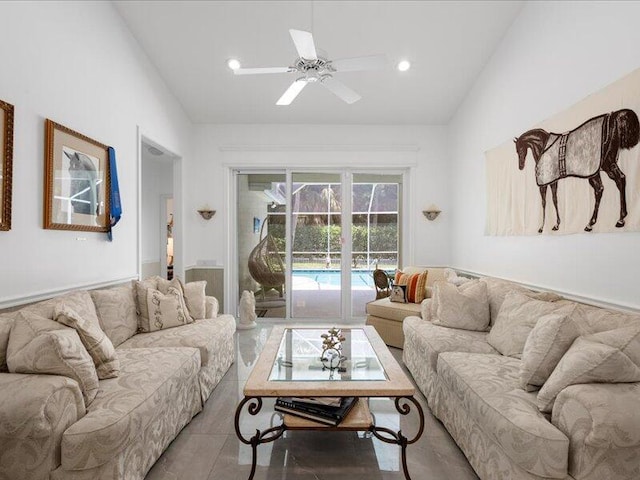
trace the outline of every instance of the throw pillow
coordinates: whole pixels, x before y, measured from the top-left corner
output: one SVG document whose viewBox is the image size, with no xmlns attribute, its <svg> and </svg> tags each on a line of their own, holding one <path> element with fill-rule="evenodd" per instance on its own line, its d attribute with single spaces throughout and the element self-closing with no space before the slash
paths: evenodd
<svg viewBox="0 0 640 480">
<path fill-rule="evenodd" d="M 490 315 L 486 283 L 476 280 L 462 284 L 458 287 L 446 281 L 439 281 L 434 284 L 434 296 L 431 303 L 435 305 L 435 311 L 432 305 L 432 320 L 434 324 L 446 327 L 477 331 L 485 331 L 489 325 Z"/>
<path fill-rule="evenodd" d="M 147 305 L 150 316 L 150 331 L 153 331 L 175 327 L 187 324 L 193 321 L 188 315 L 186 305 L 181 291 L 174 287 L 169 287 L 166 295 L 155 289 L 147 289 Z"/>
<path fill-rule="evenodd" d="M 583 333 L 579 320 L 581 314 L 577 303 L 573 308 L 554 312 L 541 317 L 527 338 L 522 355 L 522 364 L 520 370 L 520 384 L 526 391 L 533 391 L 539 389 L 547 380 L 563 356 L 577 337 Z"/>
<path fill-rule="evenodd" d="M 426 297 L 426 286 L 428 271 L 424 270 L 423 272 L 410 274 L 397 270 L 394 279 L 394 284 L 399 285 L 407 285 L 406 294 L 407 302 L 416 303 L 421 303 Z"/>
<path fill-rule="evenodd" d="M 0 372 L 7 372 L 8 368 L 6 362 L 6 350 L 8 345 L 10 332 L 15 319 L 15 314 L 0 314 Z"/>
<path fill-rule="evenodd" d="M 407 303 L 406 293 L 406 289 L 407 289 L 406 285 L 396 285 L 392 285 L 390 294 L 389 298 L 391 302 L 402 303 Z"/>
<path fill-rule="evenodd" d="M 138 319 L 138 331 L 143 332 L 147 332 L 151 331 L 150 329 L 149 310 L 147 304 L 147 292 L 150 288 L 154 290 L 158 289 L 158 280 L 160 277 L 155 276 L 141 281 L 132 280 L 132 286 L 135 294 Z"/>
<path fill-rule="evenodd" d="M 94 305 L 90 295 L 86 290 L 63 295 L 54 308 L 54 313 L 56 321 L 66 326 L 76 330 L 84 346 L 93 360 L 99 379 L 118 377 L 120 365 L 112 342 L 101 329 Z"/>
<path fill-rule="evenodd" d="M 102 329 L 116 347 L 137 333 L 138 325 L 134 290 L 128 286 L 113 288 L 90 291 L 95 306 L 97 315 Z"/>
<path fill-rule="evenodd" d="M 205 293 L 207 282 L 205 281 L 199 281 L 182 284 L 182 288 L 188 312 L 191 317 L 195 320 L 206 319 L 206 293 Z"/>
<path fill-rule="evenodd" d="M 521 358 L 525 343 L 530 333 L 540 318 L 557 310 L 564 307 L 567 311 L 573 308 L 573 304 L 550 302 L 533 299 L 529 296 L 520 292 L 512 291 L 507 294 L 502 304 L 496 320 L 487 337 L 488 343 L 505 356 Z"/>
<path fill-rule="evenodd" d="M 78 382 L 86 407 L 92 402 L 98 391 L 98 378 L 93 361 L 81 341 L 77 332 L 54 321 L 29 313 L 19 312 L 12 328 L 7 351 L 7 361 L 10 372 L 14 373 L 59 375 L 68 377 Z"/>
<path fill-rule="evenodd" d="M 538 408 L 543 412 L 550 413 L 557 396 L 564 388 L 575 384 L 598 383 L 624 383 L 640 381 L 640 325 L 633 325 L 590 335 L 578 337 L 562 358 L 540 391 L 537 398 Z"/>
</svg>

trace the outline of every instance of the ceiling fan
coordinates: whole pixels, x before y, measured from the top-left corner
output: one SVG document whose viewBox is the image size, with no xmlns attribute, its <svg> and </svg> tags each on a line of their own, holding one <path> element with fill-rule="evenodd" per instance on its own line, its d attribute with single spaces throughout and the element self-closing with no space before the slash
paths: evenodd
<svg viewBox="0 0 640 480">
<path fill-rule="evenodd" d="M 351 104 L 361 99 L 360 95 L 332 76 L 337 72 L 375 70 L 383 68 L 387 64 L 386 55 L 375 55 L 335 60 L 329 60 L 316 49 L 312 34 L 306 31 L 291 29 L 289 31 L 299 56 L 294 62 L 292 66 L 285 67 L 239 68 L 234 70 L 235 75 L 269 74 L 276 73 L 290 73 L 295 72 L 303 74 L 293 82 L 276 103 L 278 105 L 289 105 L 309 83 L 319 83 L 347 103 Z"/>
</svg>

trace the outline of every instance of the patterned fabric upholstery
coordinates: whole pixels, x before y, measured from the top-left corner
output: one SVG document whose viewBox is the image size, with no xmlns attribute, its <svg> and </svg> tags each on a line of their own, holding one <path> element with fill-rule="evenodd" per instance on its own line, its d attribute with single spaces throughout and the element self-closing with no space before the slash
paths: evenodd
<svg viewBox="0 0 640 480">
<path fill-rule="evenodd" d="M 95 305 L 101 328 L 110 339 L 115 347 L 116 347 L 137 333 L 138 324 L 133 287 L 129 286 L 124 286 L 115 288 L 95 290 L 90 292 Z"/>
<path fill-rule="evenodd" d="M 79 291 L 63 296 L 54 308 L 54 314 L 58 322 L 76 330 L 83 344 L 93 360 L 96 367 L 98 378 L 103 379 L 114 377 L 118 375 L 119 363 L 113 344 L 100 327 L 99 322 L 93 301 L 88 291 Z"/>
<path fill-rule="evenodd" d="M 35 480 L 48 480 L 50 471 L 60 465 L 60 451 L 59 447 L 64 431 L 82 417 L 85 413 L 84 402 L 77 382 L 62 376 L 0 373 L 0 478 L 4 480 L 24 479 Z"/>
<path fill-rule="evenodd" d="M 545 480 L 551 478 L 585 480 L 607 479 L 634 480 L 640 478 L 640 393 L 640 382 L 613 384 L 594 383 L 568 386 L 558 393 L 551 415 L 539 413 L 536 402 L 537 392 L 526 392 L 520 385 L 521 360 L 501 355 L 487 343 L 487 333 L 465 331 L 439 327 L 417 317 L 407 317 L 403 324 L 405 337 L 403 359 L 436 417 L 440 419 L 461 449 L 480 478 L 484 480 Z M 559 300 L 556 307 L 572 305 L 582 334 L 601 332 L 637 324 L 640 316 L 611 311 L 584 305 L 575 306 L 571 301 Z M 500 280 L 482 279 L 487 282 L 492 318 L 508 293 L 522 288 Z M 561 298 L 554 294 L 525 292 L 527 296 L 546 301 L 556 301 Z"/>
<path fill-rule="evenodd" d="M 486 341 L 487 333 L 455 329 L 438 326 L 417 317 L 407 317 L 404 322 L 405 344 L 403 355 L 403 360 L 413 375 L 421 390 L 431 405 L 436 401 L 438 385 L 437 366 L 440 353 L 453 351 L 457 352 L 482 353 L 499 355 Z"/>
<path fill-rule="evenodd" d="M 195 414 L 201 410 L 198 381 L 200 359 L 197 349 L 182 348 L 142 349 L 119 349 L 121 372 L 119 377 L 101 381 L 98 394 L 85 416 L 67 429 L 63 435 L 61 450 L 61 467 L 54 472 L 53 478 L 76 479 L 116 478 L 121 479 L 143 479 L 146 473 L 163 451 Z"/>
<path fill-rule="evenodd" d="M 201 364 L 200 380 L 202 401 L 204 403 L 214 388 L 233 362 L 235 358 L 235 352 L 233 340 L 233 335 L 235 331 L 235 319 L 230 315 L 222 315 L 214 319 L 197 320 L 193 323 L 179 327 L 136 335 L 122 344 L 117 351 L 119 352 L 123 349 L 157 347 L 191 347 L 198 348 L 200 352 Z"/>
<path fill-rule="evenodd" d="M 11 331 L 7 352 L 7 364 L 11 373 L 60 375 L 68 377 L 79 383 L 86 406 L 94 400 L 98 390 L 98 378 L 94 363 L 75 330 L 48 319 L 27 313 L 19 312 Z"/>
<path fill-rule="evenodd" d="M 235 359 L 235 319 L 228 315 L 218 316 L 218 301 L 212 297 L 205 298 L 206 315 L 212 318 L 164 331 L 135 335 L 138 321 L 133 289 L 127 286 L 91 292 L 100 326 L 115 343 L 122 342 L 116 350 L 121 366 L 120 377 L 96 381 L 97 395 L 86 411 L 81 389 L 77 382 L 64 376 L 8 373 L 0 373 L 0 479 L 59 480 L 142 480 L 153 464 L 185 425 L 198 412 Z M 77 334 L 74 330 L 54 322 L 55 307 L 65 295 L 23 308 L 20 312 L 0 315 L 0 370 L 3 366 L 11 329 L 20 315 L 39 316 L 56 326 L 56 330 Z M 86 355 L 86 359 L 94 370 L 93 362 L 78 338 L 77 342 Z"/>
<path fill-rule="evenodd" d="M 456 393 L 469 417 L 498 445 L 511 461 L 527 472 L 543 477 L 563 479 L 567 474 L 569 447 L 569 440 L 539 412 L 536 403 L 536 394 L 526 392 L 519 387 L 520 360 L 500 355 L 473 354 L 454 352 L 445 352 L 440 355 L 438 362 L 438 374 L 443 384 L 443 389 Z M 435 408 L 438 412 L 448 407 L 440 402 Z"/>
<path fill-rule="evenodd" d="M 7 348 L 9 340 L 9 336 L 14 320 L 15 316 L 11 314 L 0 314 L 0 372 L 7 372 L 8 370 L 6 362 L 6 358 Z"/>
<path fill-rule="evenodd" d="M 631 384 L 595 384 L 575 385 L 568 387 L 559 394 L 553 409 L 552 421 L 570 440 L 572 447 L 572 453 L 569 459 L 569 472 L 574 478 L 582 480 L 593 480 L 610 479 L 633 480 L 640 478 L 640 414 L 640 382 Z"/>
</svg>

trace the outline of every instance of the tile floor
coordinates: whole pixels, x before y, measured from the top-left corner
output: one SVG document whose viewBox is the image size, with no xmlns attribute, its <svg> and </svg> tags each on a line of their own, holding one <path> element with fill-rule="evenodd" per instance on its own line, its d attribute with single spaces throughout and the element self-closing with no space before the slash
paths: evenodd
<svg viewBox="0 0 640 480">
<path fill-rule="evenodd" d="M 210 397 L 203 410 L 184 429 L 156 463 L 147 476 L 146 480 L 247 480 L 251 465 L 251 448 L 239 442 L 235 434 L 233 420 L 236 406 L 241 399 L 243 386 L 271 330 L 271 325 L 262 320 L 261 326 L 253 330 L 237 332 L 235 336 L 237 359 Z M 332 480 L 339 477 L 351 480 L 399 480 L 403 478 L 399 447 L 382 442 L 363 433 L 349 432 L 297 432 L 288 432 L 275 442 L 258 446 L 257 480 Z M 422 395 L 417 394 L 425 413 L 425 430 L 420 440 L 408 448 L 408 467 L 413 479 L 443 480 L 447 479 L 464 480 L 478 478 L 459 449 L 440 422 L 432 416 Z M 403 417 L 397 413 L 391 400 L 386 399 L 371 399 L 371 408 L 379 425 L 387 426 L 396 430 L 400 427 L 409 438 L 416 427 L 413 416 Z M 240 428 L 248 434 L 279 421 L 273 412 L 273 401 L 264 403 L 261 412 L 254 417 L 243 414 Z M 402 350 L 390 348 L 401 365 Z"/>
</svg>

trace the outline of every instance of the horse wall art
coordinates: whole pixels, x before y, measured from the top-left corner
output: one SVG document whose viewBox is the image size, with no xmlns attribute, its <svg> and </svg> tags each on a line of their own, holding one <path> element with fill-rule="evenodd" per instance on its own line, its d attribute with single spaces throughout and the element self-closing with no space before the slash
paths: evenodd
<svg viewBox="0 0 640 480">
<path fill-rule="evenodd" d="M 535 163 L 535 179 L 540 191 L 542 206 L 542 225 L 537 232 L 542 233 L 544 229 L 547 187 L 550 186 L 556 214 L 556 222 L 552 229 L 557 232 L 561 223 L 558 207 L 557 190 L 559 180 L 568 177 L 575 177 L 587 179 L 594 192 L 595 203 L 592 215 L 584 230 L 590 232 L 597 221 L 599 208 L 604 188 L 599 171 L 604 172 L 614 181 L 620 195 L 620 214 L 615 226 L 619 228 L 624 226 L 627 214 L 626 193 L 626 177 L 618 165 L 619 150 L 630 149 L 638 145 L 640 134 L 640 125 L 636 113 L 630 109 L 624 109 L 594 117 L 567 133 L 552 133 L 542 129 L 532 129 L 514 139 L 519 169 L 524 170 L 527 153 L 531 150 Z"/>
<path fill-rule="evenodd" d="M 482 193 L 486 194 L 486 234 L 491 235 L 541 235 L 592 234 L 614 232 L 640 232 L 640 68 L 585 98 L 567 109 L 532 127 L 517 129 L 516 137 L 486 152 L 486 190 Z M 526 113 L 521 103 L 510 112 L 510 119 L 516 123 Z"/>
</svg>

